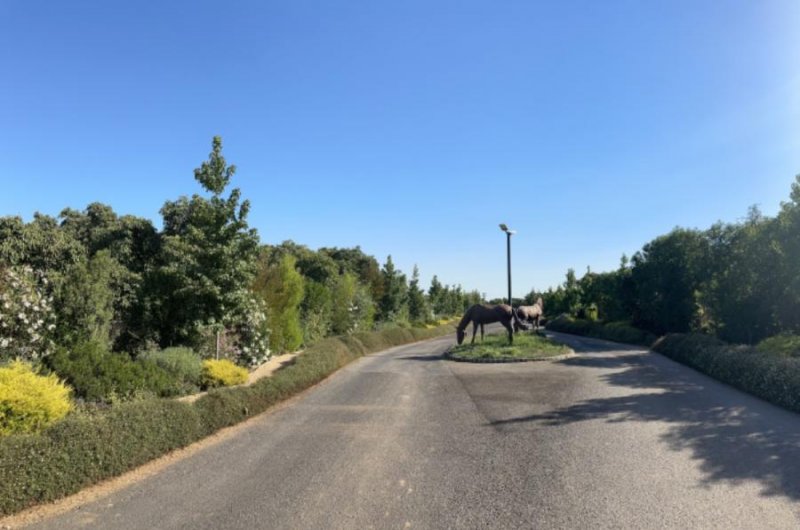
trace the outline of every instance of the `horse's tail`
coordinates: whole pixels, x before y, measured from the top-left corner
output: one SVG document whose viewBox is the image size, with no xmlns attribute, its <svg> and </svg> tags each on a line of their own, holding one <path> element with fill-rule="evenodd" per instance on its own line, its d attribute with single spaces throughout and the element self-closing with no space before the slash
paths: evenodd
<svg viewBox="0 0 800 530">
<path fill-rule="evenodd" d="M 469 324 L 472 319 L 472 313 L 475 306 L 471 306 L 465 313 L 457 326 L 457 331 L 463 331 Z"/>
</svg>

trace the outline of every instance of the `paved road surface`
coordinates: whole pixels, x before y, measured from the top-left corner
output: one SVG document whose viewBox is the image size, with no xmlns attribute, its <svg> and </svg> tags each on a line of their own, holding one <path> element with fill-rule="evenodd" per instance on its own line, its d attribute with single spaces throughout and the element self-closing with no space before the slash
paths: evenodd
<svg viewBox="0 0 800 530">
<path fill-rule="evenodd" d="M 357 361 L 285 408 L 264 417 L 237 436 L 175 464 L 159 474 L 80 509 L 39 524 L 37 528 L 169 529 L 338 528 L 800 528 L 800 417 L 733 390 L 656 354 L 590 339 L 560 336 L 578 351 L 577 357 L 558 362 L 486 365 L 446 362 L 439 355 L 453 339 L 447 338 L 396 348 Z"/>
</svg>

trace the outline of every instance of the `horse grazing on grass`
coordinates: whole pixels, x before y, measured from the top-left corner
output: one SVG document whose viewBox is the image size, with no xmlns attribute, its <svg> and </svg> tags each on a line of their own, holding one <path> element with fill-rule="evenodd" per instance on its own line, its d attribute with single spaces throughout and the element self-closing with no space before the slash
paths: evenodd
<svg viewBox="0 0 800 530">
<path fill-rule="evenodd" d="M 540 320 L 543 315 L 543 300 L 540 296 L 534 305 L 530 306 L 519 306 L 515 311 L 519 321 L 527 322 L 533 324 L 535 330 L 539 330 Z M 519 331 L 519 330 L 515 321 L 515 331 Z"/>
<path fill-rule="evenodd" d="M 497 305 L 475 304 L 468 309 L 457 326 L 457 343 L 462 345 L 465 335 L 465 330 L 471 321 L 473 325 L 472 345 L 474 344 L 478 326 L 480 326 L 481 332 L 481 339 L 483 342 L 484 334 L 484 324 L 488 324 L 496 322 L 500 322 L 508 331 L 509 343 L 513 343 L 513 330 L 511 324 L 512 320 L 523 329 L 529 329 L 526 325 L 519 320 L 515 311 L 511 306 L 503 304 Z"/>
</svg>

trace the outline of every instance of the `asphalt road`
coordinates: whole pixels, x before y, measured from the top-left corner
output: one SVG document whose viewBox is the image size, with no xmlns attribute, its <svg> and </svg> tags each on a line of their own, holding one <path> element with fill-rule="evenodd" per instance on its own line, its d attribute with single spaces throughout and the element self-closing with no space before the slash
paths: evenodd
<svg viewBox="0 0 800 530">
<path fill-rule="evenodd" d="M 442 360 L 440 354 L 453 339 L 448 338 L 391 349 L 356 361 L 291 404 L 265 416 L 234 437 L 168 467 L 165 471 L 81 508 L 38 524 L 35 528 L 171 529 L 336 528 L 795 528 L 800 527 L 800 416 L 747 396 L 658 355 L 605 342 L 559 335 L 579 353 L 576 357 L 556 362 L 500 364 L 467 364 Z"/>
</svg>

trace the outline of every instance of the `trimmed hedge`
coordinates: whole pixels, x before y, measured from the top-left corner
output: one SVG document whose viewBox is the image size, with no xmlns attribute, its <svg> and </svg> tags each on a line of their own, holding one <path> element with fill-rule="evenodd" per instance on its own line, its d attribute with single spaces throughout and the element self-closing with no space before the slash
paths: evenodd
<svg viewBox="0 0 800 530">
<path fill-rule="evenodd" d="M 448 325 L 433 329 L 406 329 L 401 332 L 390 329 L 372 333 L 325 339 L 307 348 L 293 364 L 247 387 L 215 389 L 191 404 L 168 399 L 156 399 L 123 403 L 91 415 L 85 413 L 70 415 L 37 435 L 13 435 L 0 438 L 0 515 L 8 515 L 38 503 L 51 501 L 74 493 L 85 487 L 120 474 L 175 449 L 184 447 L 224 427 L 233 425 L 317 383 L 341 367 L 362 355 L 414 340 L 422 340 L 453 333 L 453 327 Z"/>
<path fill-rule="evenodd" d="M 572 334 L 586 336 L 623 343 L 645 346 L 649 346 L 656 340 L 656 336 L 646 331 L 634 327 L 629 323 L 624 321 L 605 323 L 582 319 L 575 319 L 566 315 L 561 315 L 555 319 L 548 322 L 546 328 L 550 330 Z"/>
<path fill-rule="evenodd" d="M 711 336 L 698 334 L 669 334 L 656 342 L 653 346 L 654 350 L 672 359 L 687 365 L 718 380 L 775 404 L 796 412 L 800 412 L 800 359 L 792 357 L 781 357 L 767 353 L 763 353 L 749 346 L 727 344 Z"/>
</svg>

